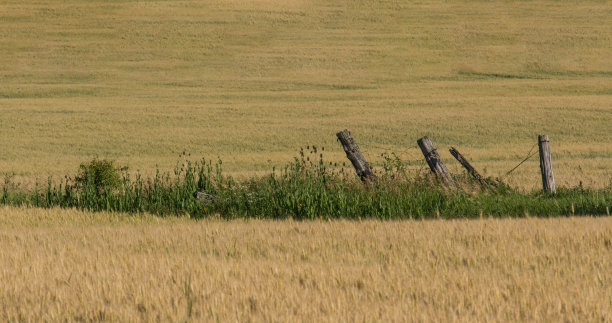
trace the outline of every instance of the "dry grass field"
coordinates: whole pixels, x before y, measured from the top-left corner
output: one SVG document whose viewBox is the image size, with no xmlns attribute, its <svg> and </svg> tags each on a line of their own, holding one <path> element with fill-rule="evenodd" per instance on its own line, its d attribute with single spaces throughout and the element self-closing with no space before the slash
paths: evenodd
<svg viewBox="0 0 612 323">
<path fill-rule="evenodd" d="M 602 187 L 610 184 L 612 159 L 612 7 L 608 1 L 540 1 L 530 2 L 353 0 L 349 1 L 235 0 L 195 1 L 29 1 L 3 0 L 0 5 L 0 173 L 28 182 L 51 175 L 59 177 L 76 172 L 79 164 L 95 156 L 114 159 L 144 173 L 173 168 L 179 152 L 186 150 L 195 159 L 221 157 L 228 172 L 248 175 L 288 163 L 306 143 L 325 146 L 328 160 L 345 160 L 334 133 L 349 127 L 372 164 L 381 165 L 380 153 L 393 151 L 416 167 L 424 167 L 415 140 L 424 135 L 430 135 L 455 172 L 460 170 L 446 151 L 452 144 L 469 157 L 478 169 L 497 177 L 517 164 L 534 144 L 538 134 L 550 134 L 557 184 Z M 507 179 L 512 184 L 529 189 L 539 187 L 538 166 L 534 157 Z"/>
<path fill-rule="evenodd" d="M 94 214 L 71 210 L 17 209 L 1 207 L 0 217 L 0 320 L 5 321 L 255 321 L 367 322 L 418 321 L 477 321 L 612 322 L 612 218 L 577 217 L 546 219 L 506 219 L 410 221 L 248 221 L 194 220 L 101 213 Z"/>
</svg>

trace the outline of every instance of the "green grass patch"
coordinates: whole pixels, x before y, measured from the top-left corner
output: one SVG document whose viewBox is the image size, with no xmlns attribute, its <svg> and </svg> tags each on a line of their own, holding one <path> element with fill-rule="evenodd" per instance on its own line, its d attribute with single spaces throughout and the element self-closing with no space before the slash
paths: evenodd
<svg viewBox="0 0 612 323">
<path fill-rule="evenodd" d="M 138 174 L 132 177 L 126 168 L 119 168 L 109 161 L 96 159 L 81 166 L 78 175 L 73 178 L 68 176 L 58 183 L 49 179 L 46 185 L 38 185 L 32 190 L 25 190 L 12 183 L 10 177 L 6 176 L 0 197 L 0 204 L 17 206 L 78 208 L 92 211 L 147 212 L 163 216 L 188 214 L 195 219 L 215 214 L 227 218 L 293 218 L 298 219 L 341 218 L 418 219 L 439 217 L 444 218 L 473 218 L 481 216 L 509 217 L 587 215 L 607 214 L 612 200 L 612 188 L 594 190 L 582 187 L 558 188 L 556 195 L 537 192 L 525 192 L 491 180 L 494 189 L 483 188 L 463 174 L 454 176 L 459 188 L 451 189 L 445 187 L 429 174 L 406 171 L 405 163 L 394 155 L 385 157 L 385 162 L 379 170 L 378 179 L 368 184 L 363 184 L 352 171 L 324 161 L 322 155 L 313 148 L 309 155 L 301 152 L 300 156 L 280 170 L 274 170 L 267 175 L 240 180 L 224 175 L 222 171 L 222 161 L 213 162 L 204 160 L 195 163 L 187 160 L 179 162 L 173 172 L 157 172 L 155 176 L 144 178 Z M 208 201 L 201 201 L 194 197 L 194 192 L 205 192 L 213 196 Z"/>
</svg>

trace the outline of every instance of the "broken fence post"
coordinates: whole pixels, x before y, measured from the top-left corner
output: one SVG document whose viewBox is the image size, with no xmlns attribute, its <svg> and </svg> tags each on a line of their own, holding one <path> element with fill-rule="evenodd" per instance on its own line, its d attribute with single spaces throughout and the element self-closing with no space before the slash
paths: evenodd
<svg viewBox="0 0 612 323">
<path fill-rule="evenodd" d="M 430 138 L 429 139 L 427 136 L 420 138 L 417 142 L 431 170 L 436 176 L 440 177 L 445 185 L 453 187 L 455 186 L 455 184 L 447 169 L 443 163 L 441 159 Z"/>
<path fill-rule="evenodd" d="M 545 192 L 554 193 L 556 192 L 553 172 L 552 165 L 549 140 L 548 135 L 539 135 L 538 138 L 539 153 L 540 159 L 540 167 L 542 178 L 543 189 Z"/>
<path fill-rule="evenodd" d="M 348 158 L 351 162 L 355 169 L 357 174 L 361 179 L 362 181 L 367 182 L 372 179 L 376 178 L 371 169 L 369 165 L 363 156 L 357 144 L 352 137 L 349 130 L 344 130 L 336 134 Z"/>
<path fill-rule="evenodd" d="M 451 146 L 450 152 L 468 172 L 471 175 L 483 186 L 487 188 L 490 188 L 488 183 L 486 181 L 473 167 L 456 148 L 452 147 Z"/>
</svg>

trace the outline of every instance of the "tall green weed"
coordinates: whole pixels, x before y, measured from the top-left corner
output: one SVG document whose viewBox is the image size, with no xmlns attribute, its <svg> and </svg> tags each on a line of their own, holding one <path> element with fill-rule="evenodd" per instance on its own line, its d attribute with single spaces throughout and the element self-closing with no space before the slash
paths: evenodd
<svg viewBox="0 0 612 323">
<path fill-rule="evenodd" d="M 537 192 L 523 192 L 491 180 L 492 189 L 483 189 L 465 174 L 455 176 L 458 188 L 447 188 L 425 171 L 407 171 L 404 163 L 394 155 L 387 156 L 383 165 L 378 169 L 377 180 L 364 185 L 350 169 L 325 162 L 323 155 L 316 147 L 308 147 L 309 152 L 300 151 L 300 156 L 279 170 L 273 169 L 269 175 L 242 180 L 237 180 L 222 173 L 222 162 L 180 160 L 172 172 L 158 172 L 148 179 L 138 174 L 131 174 L 110 161 L 95 159 L 81 166 L 74 179 L 68 176 L 56 183 L 51 179 L 43 186 L 37 184 L 34 190 L 25 190 L 15 185 L 7 175 L 0 196 L 0 204 L 40 207 L 69 207 L 95 211 L 148 212 L 164 216 L 188 214 L 196 219 L 216 213 L 225 218 L 245 217 L 313 219 L 326 218 L 355 218 L 370 217 L 384 219 L 410 218 L 417 219 L 438 217 L 447 218 L 468 218 L 482 216 L 558 216 L 588 214 L 605 214 L 612 201 L 612 189 L 591 190 L 583 187 L 561 188 L 554 195 Z M 202 201 L 194 197 L 194 192 L 205 192 L 214 198 Z"/>
</svg>

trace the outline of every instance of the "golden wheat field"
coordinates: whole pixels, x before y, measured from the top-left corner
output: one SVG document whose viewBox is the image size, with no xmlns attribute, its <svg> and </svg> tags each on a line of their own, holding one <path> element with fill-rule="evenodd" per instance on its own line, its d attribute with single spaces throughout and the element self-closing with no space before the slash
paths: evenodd
<svg viewBox="0 0 612 323">
<path fill-rule="evenodd" d="M 72 210 L 20 209 L 1 207 L 0 215 L 0 317 L 4 321 L 280 321 L 392 322 L 403 321 L 532 321 L 612 322 L 612 217 L 599 217 L 409 221 L 271 221 L 253 220 L 224 221 L 211 219 L 197 222 L 189 219 L 83 212 Z"/>
<path fill-rule="evenodd" d="M 455 145 L 485 175 L 500 176 L 517 164 L 536 142 L 538 133 L 550 135 L 557 184 L 573 186 L 582 181 L 586 186 L 599 187 L 610 185 L 612 156 L 612 7 L 608 1 L 408 1 L 374 0 L 318 1 L 295 0 L 129 1 L 28 1 L 2 0 L 0 10 L 0 171 L 26 182 L 74 174 L 79 164 L 96 156 L 113 159 L 135 171 L 151 174 L 158 166 L 163 172 L 172 169 L 180 152 L 187 151 L 194 160 L 221 158 L 228 173 L 249 175 L 269 171 L 290 161 L 305 144 L 325 146 L 327 160 L 340 162 L 345 159 L 334 133 L 348 127 L 372 164 L 381 164 L 380 154 L 394 152 L 417 168 L 425 166 L 415 141 L 426 134 L 432 138 L 454 172 L 462 171 L 446 150 Z M 530 190 L 539 186 L 538 163 L 534 157 L 508 177 L 507 182 Z"/>
</svg>

